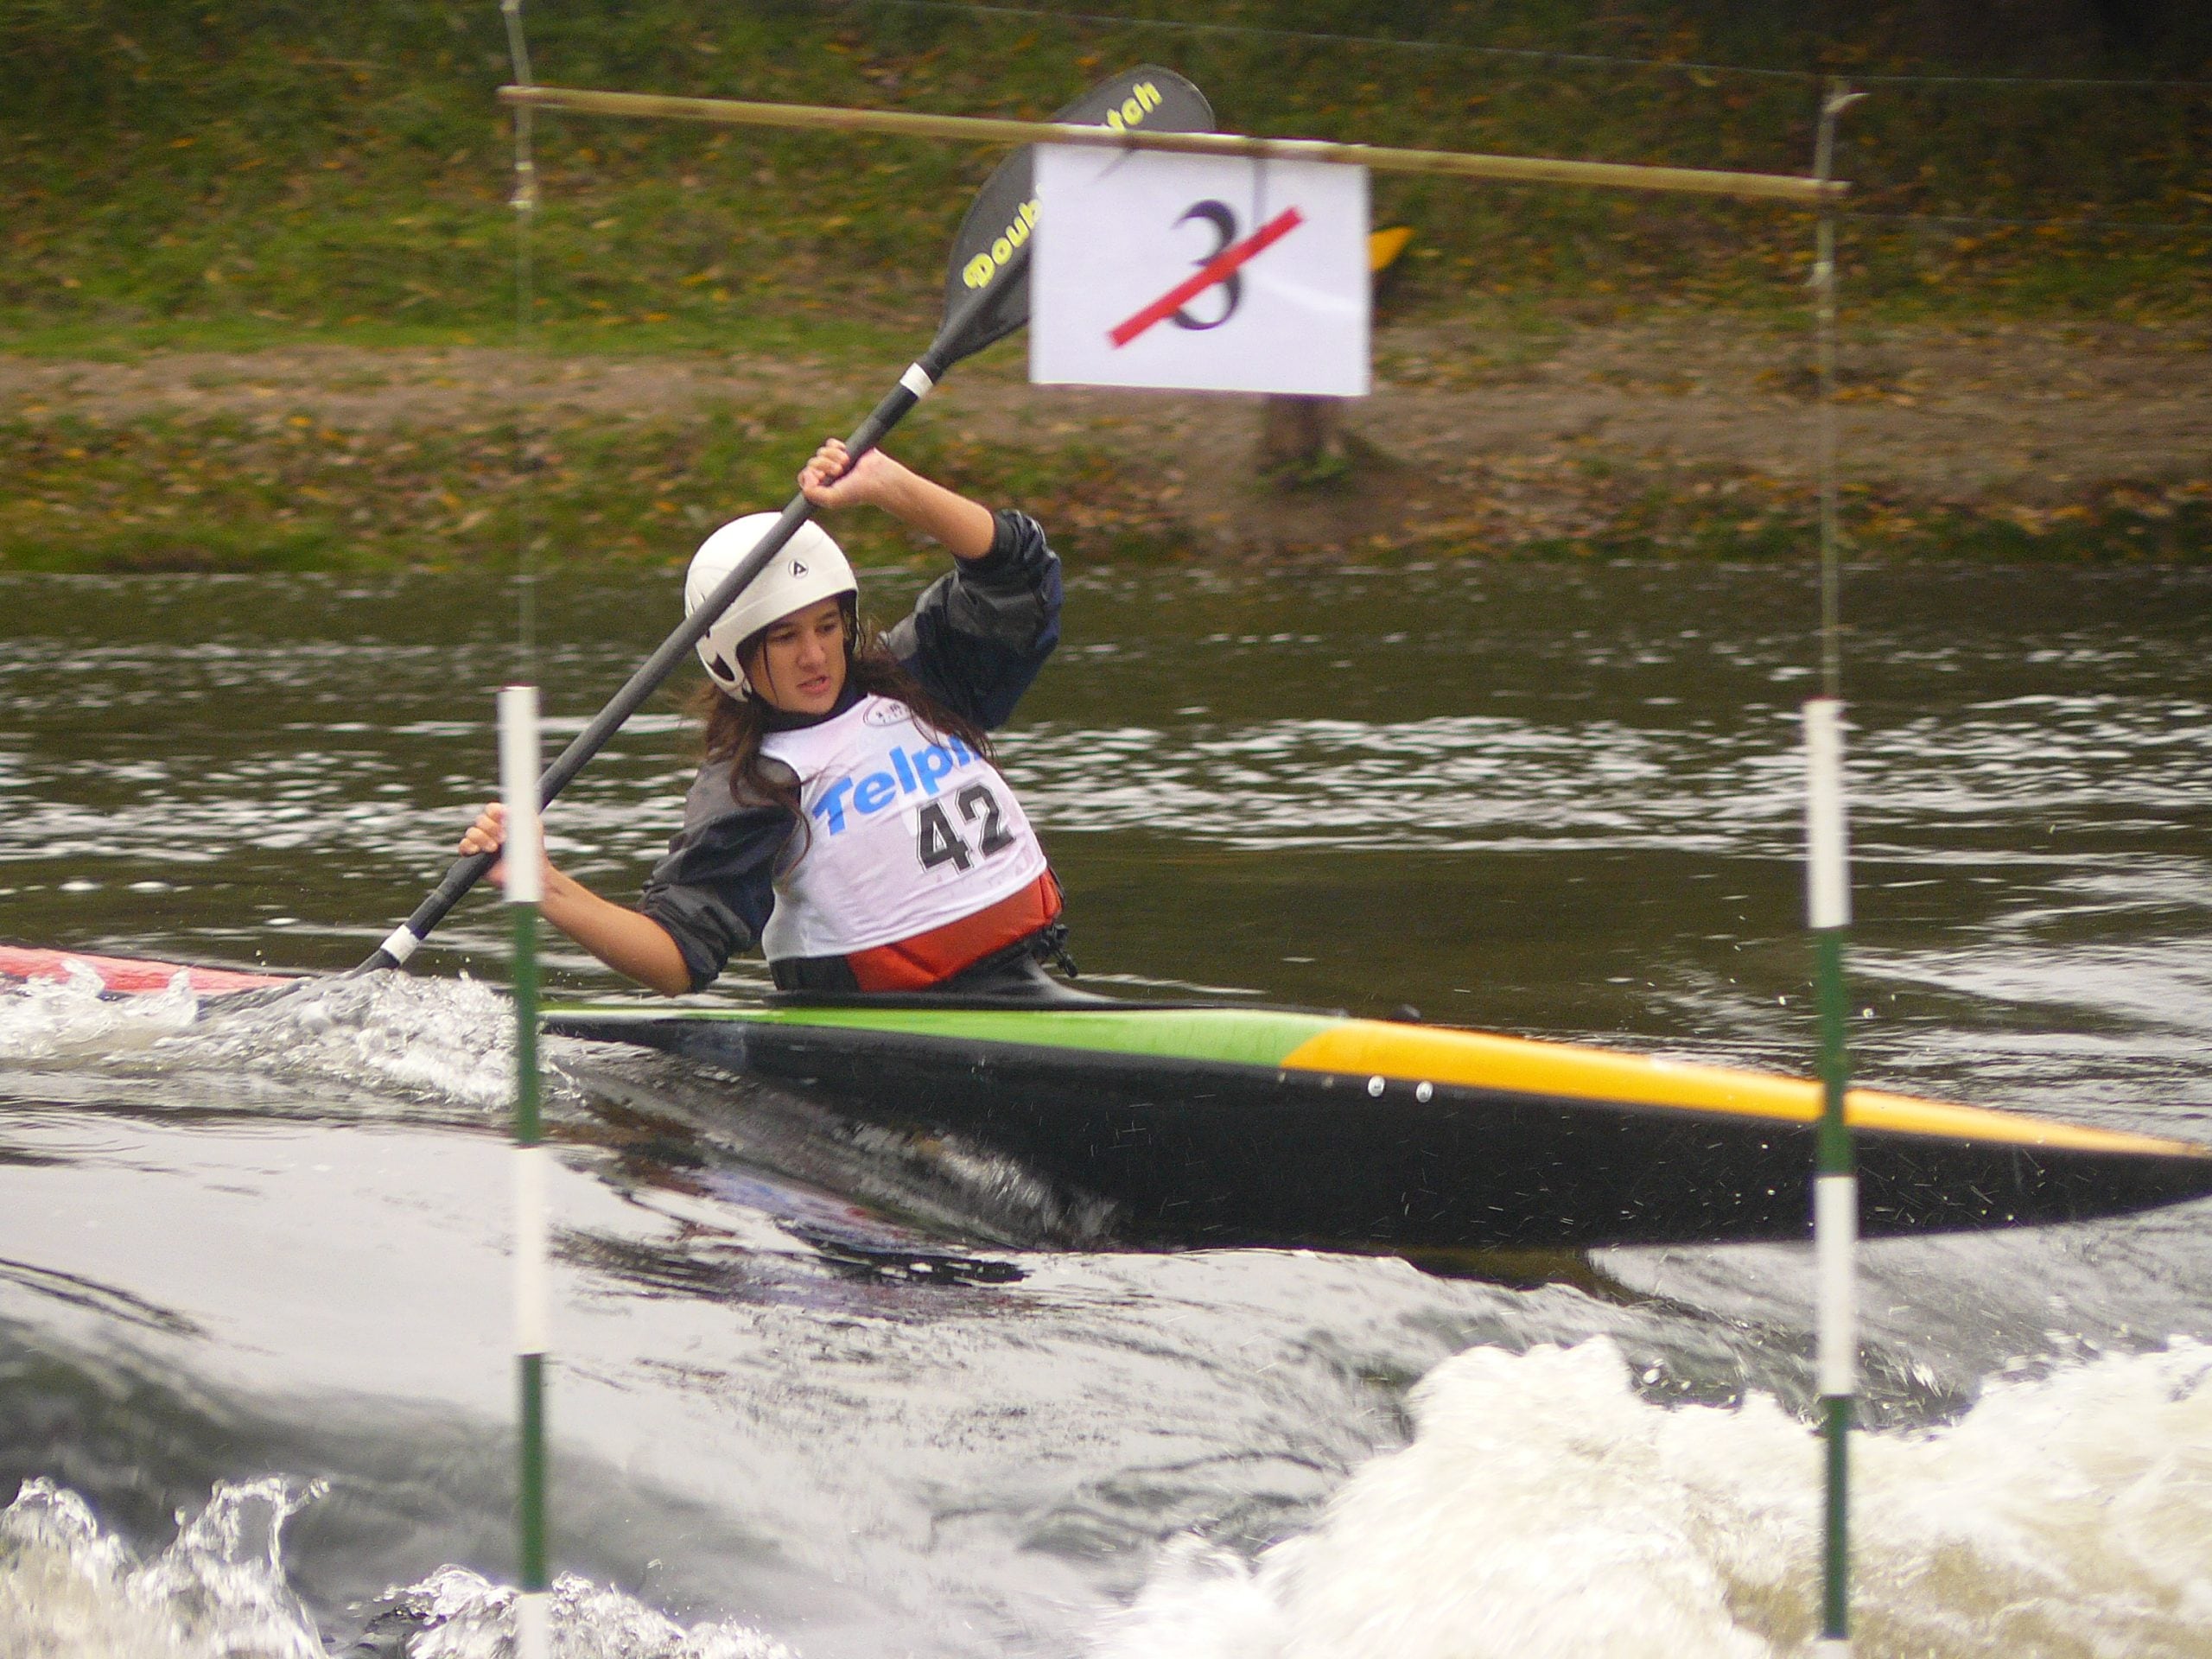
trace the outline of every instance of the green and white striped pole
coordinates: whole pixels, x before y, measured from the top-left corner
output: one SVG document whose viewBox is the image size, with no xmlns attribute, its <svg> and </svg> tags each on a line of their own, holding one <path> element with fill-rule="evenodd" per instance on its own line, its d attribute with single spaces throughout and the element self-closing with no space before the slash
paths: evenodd
<svg viewBox="0 0 2212 1659">
<path fill-rule="evenodd" d="M 539 1103 L 537 932 L 543 885 L 542 831 L 537 794 L 539 760 L 537 691 L 533 685 L 509 685 L 499 698 L 500 772 L 507 819 L 505 895 L 513 916 L 512 995 L 516 1012 L 515 1166 L 516 1169 L 515 1324 L 518 1398 L 518 1590 L 516 1620 L 518 1659 L 546 1659 L 550 1650 L 550 1597 L 548 1593 L 544 1362 L 549 1345 L 550 1282 L 547 1152 L 542 1141 Z"/>
<path fill-rule="evenodd" d="M 531 683 L 503 687 L 499 702 L 501 786 L 507 815 L 506 895 L 513 912 L 512 995 L 517 1015 L 515 1318 L 518 1407 L 517 1659 L 550 1659 L 550 1633 L 547 1532 L 544 1370 L 550 1313 L 548 1155 L 542 1143 L 539 1103 L 537 934 L 543 883 L 537 690 Z M 538 198 L 529 111 L 518 109 L 514 128 L 515 318 L 518 643 L 525 675 L 535 653 L 535 581 L 526 509 L 529 474 L 524 363 L 531 318 L 532 225 Z M 500 0 L 514 79 L 520 86 L 533 84 L 519 0 Z"/>
<path fill-rule="evenodd" d="M 1822 696 L 1805 703 L 1803 712 L 1807 766 L 1808 918 L 1814 936 L 1822 1103 L 1816 1136 L 1814 1223 L 1816 1268 L 1817 1390 L 1825 1458 L 1821 1632 L 1815 1659 L 1849 1659 L 1848 1444 L 1856 1392 L 1855 1261 L 1859 1204 L 1852 1141 L 1845 1113 L 1848 1070 L 1843 947 L 1849 920 L 1849 880 L 1840 690 L 1840 543 L 1835 467 L 1835 252 L 1834 213 L 1824 207 L 1818 221 L 1814 283 L 1818 376 L 1817 465 L 1819 472 Z M 1842 111 L 1863 97 L 1833 81 L 1823 89 L 1814 168 L 1821 181 L 1832 175 L 1836 123 Z"/>
<path fill-rule="evenodd" d="M 1848 1071 L 1846 1033 L 1847 1006 L 1842 948 L 1850 915 L 1847 832 L 1842 774 L 1842 704 L 1825 696 L 1803 705 L 1808 772 L 1808 919 L 1814 936 L 1823 1103 L 1816 1136 L 1814 1220 L 1817 1291 L 1817 1384 L 1826 1463 L 1822 1628 L 1817 1659 L 1848 1659 L 1847 1451 L 1856 1389 L 1855 1269 L 1859 1201 L 1851 1134 L 1844 1114 Z"/>
</svg>

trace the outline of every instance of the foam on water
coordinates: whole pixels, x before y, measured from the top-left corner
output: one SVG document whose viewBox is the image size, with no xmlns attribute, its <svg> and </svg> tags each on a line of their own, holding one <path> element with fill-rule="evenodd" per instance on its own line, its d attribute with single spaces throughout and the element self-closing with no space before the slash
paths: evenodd
<svg viewBox="0 0 2212 1659">
<path fill-rule="evenodd" d="M 0 1060 L 35 1060 L 104 1056 L 125 1052 L 142 1052 L 192 1026 L 199 1003 L 182 969 L 162 992 L 128 997 L 104 998 L 102 981 L 88 965 L 73 960 L 64 963 L 66 977 L 30 980 L 0 990 Z"/>
<path fill-rule="evenodd" d="M 166 1077 L 223 1071 L 340 1088 L 341 1098 L 371 1109 L 393 1096 L 431 1097 L 485 1110 L 503 1109 L 512 1095 L 512 1009 L 502 993 L 472 979 L 429 980 L 391 972 L 317 982 L 261 1006 L 236 1009 L 194 995 L 181 972 L 159 994 L 105 997 L 99 977 L 81 964 L 71 963 L 67 979 L 33 981 L 0 991 L 0 1062 L 85 1060 L 119 1072 L 150 1069 Z"/>
<path fill-rule="evenodd" d="M 302 1078 L 324 1077 L 365 1084 L 380 1092 L 434 1096 L 486 1110 L 505 1110 L 512 1095 L 512 1007 L 501 992 L 473 979 L 431 980 L 394 972 L 325 980 L 264 1006 L 229 1014 L 217 1007 L 200 1027 L 180 1035 L 172 1047 L 190 1064 L 235 1065 Z"/>
<path fill-rule="evenodd" d="M 688 1630 L 620 1592 L 596 1586 L 575 1574 L 562 1574 L 551 1592 L 554 1652 L 566 1659 L 791 1659 L 791 1649 L 744 1626 L 709 1621 Z M 424 1630 L 407 1645 L 408 1659 L 505 1659 L 513 1652 L 516 1592 L 465 1568 L 448 1566 L 407 1591 L 392 1592 L 422 1619 Z"/>
<path fill-rule="evenodd" d="M 29 1479 L 0 1519 L 0 1653 L 101 1655 L 126 1659 L 322 1659 L 326 1651 L 312 1620 L 286 1585 L 282 1561 L 283 1524 L 323 1490 L 271 1478 L 246 1484 L 219 1483 L 208 1504 L 195 1517 L 179 1516 L 179 1532 L 168 1548 L 142 1561 L 120 1540 L 103 1531 L 80 1497 L 43 1479 Z"/>
<path fill-rule="evenodd" d="M 100 1524 L 81 1497 L 44 1478 L 29 1480 L 0 1517 L 0 1656 L 99 1655 L 104 1659 L 331 1659 L 322 1632 L 289 1584 L 282 1546 L 284 1522 L 326 1494 L 327 1485 L 272 1477 L 245 1484 L 218 1483 L 208 1503 L 195 1516 L 179 1515 L 176 1538 L 152 1558 L 143 1559 Z M 553 1589 L 553 1650 L 562 1659 L 791 1659 L 790 1649 L 744 1626 L 709 1621 L 688 1629 L 625 1594 L 568 1573 Z M 505 1659 L 513 1651 L 515 1592 L 459 1566 L 445 1566 L 416 1585 L 388 1591 L 383 1600 L 399 1611 L 407 1659 Z"/>
<path fill-rule="evenodd" d="M 1567 1348 L 1471 1351 L 1433 1371 L 1411 1395 L 1414 1441 L 1359 1470 L 1314 1530 L 1274 1546 L 1253 1562 L 1187 1539 L 1166 1552 L 1135 1604 L 1094 1645 L 1095 1659 L 1491 1659 L 1674 1655 L 1751 1659 L 1805 1652 L 1815 1630 L 1819 1449 L 1807 1426 L 1762 1395 L 1735 1408 L 1659 1405 L 1640 1397 L 1616 1348 L 1602 1339 Z M 1855 1437 L 1853 1503 L 1858 1650 L 1863 1656 L 2202 1653 L 2212 1642 L 2212 1580 L 2202 1567 L 2212 1529 L 2212 1350 L 2179 1344 L 2162 1352 L 2105 1357 L 2033 1381 L 1994 1383 L 1960 1421 L 1932 1430 Z"/>
</svg>

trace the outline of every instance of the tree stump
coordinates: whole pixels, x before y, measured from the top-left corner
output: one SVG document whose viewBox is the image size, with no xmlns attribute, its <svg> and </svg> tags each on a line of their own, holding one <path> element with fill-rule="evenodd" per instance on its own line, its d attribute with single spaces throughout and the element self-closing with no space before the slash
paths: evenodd
<svg viewBox="0 0 2212 1659">
<path fill-rule="evenodd" d="M 1257 459 L 1262 474 L 1285 485 L 1321 483 L 1341 474 L 1349 462 L 1341 398 L 1322 396 L 1276 394 L 1264 398 Z"/>
</svg>

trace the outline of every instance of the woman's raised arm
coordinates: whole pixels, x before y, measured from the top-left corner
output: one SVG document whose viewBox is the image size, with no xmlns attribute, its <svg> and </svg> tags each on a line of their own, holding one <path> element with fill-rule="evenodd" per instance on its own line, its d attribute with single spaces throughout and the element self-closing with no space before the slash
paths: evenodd
<svg viewBox="0 0 2212 1659">
<path fill-rule="evenodd" d="M 911 527 L 942 543 L 959 559 L 970 561 L 982 557 L 992 547 L 995 527 L 993 514 L 979 504 L 912 471 L 879 449 L 868 452 L 855 465 L 841 441 L 830 438 L 823 444 L 799 474 L 798 485 L 809 501 L 824 508 L 870 504 L 888 512 Z"/>
</svg>

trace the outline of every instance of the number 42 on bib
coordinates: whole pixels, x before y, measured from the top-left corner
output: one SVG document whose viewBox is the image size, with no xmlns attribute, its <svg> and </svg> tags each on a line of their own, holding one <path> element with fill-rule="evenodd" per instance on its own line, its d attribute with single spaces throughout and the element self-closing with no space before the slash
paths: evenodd
<svg viewBox="0 0 2212 1659">
<path fill-rule="evenodd" d="M 998 801 L 988 785 L 976 781 L 950 798 L 950 813 L 946 798 L 933 799 L 922 805 L 916 813 L 916 852 L 922 869 L 931 870 L 948 864 L 964 873 L 981 857 L 987 858 L 1015 845 L 1015 838 L 1005 825 Z M 966 833 L 954 824 L 955 814 L 967 825 Z"/>
</svg>

